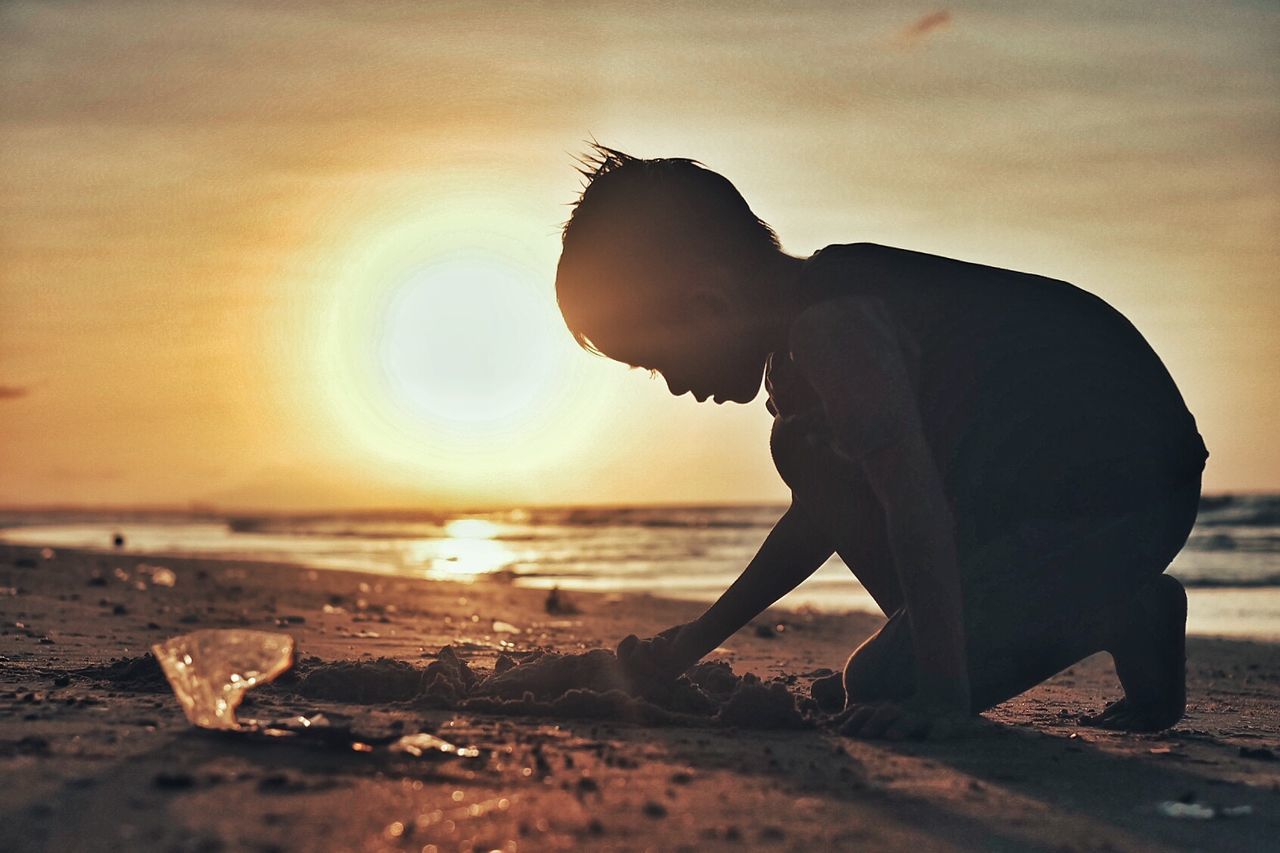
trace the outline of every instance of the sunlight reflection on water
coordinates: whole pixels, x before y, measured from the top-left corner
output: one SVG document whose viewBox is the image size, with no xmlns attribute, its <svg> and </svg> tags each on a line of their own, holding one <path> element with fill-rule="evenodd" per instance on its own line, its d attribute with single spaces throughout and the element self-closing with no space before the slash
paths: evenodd
<svg viewBox="0 0 1280 853">
<path fill-rule="evenodd" d="M 492 521 L 474 518 L 453 519 L 445 524 L 443 530 L 447 538 L 420 540 L 412 545 L 408 552 L 410 560 L 426 566 L 426 577 L 438 579 L 464 580 L 498 571 L 514 562 L 518 556 L 511 548 L 497 538 L 503 529 Z"/>
</svg>

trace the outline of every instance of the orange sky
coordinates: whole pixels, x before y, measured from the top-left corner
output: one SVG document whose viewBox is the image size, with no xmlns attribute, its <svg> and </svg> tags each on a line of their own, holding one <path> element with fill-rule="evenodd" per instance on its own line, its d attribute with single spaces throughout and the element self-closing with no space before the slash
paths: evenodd
<svg viewBox="0 0 1280 853">
<path fill-rule="evenodd" d="M 770 465 L 764 405 L 717 407 L 668 398 L 661 382 L 578 352 L 551 312 L 558 229 L 577 187 L 571 155 L 588 135 L 641 156 L 695 156 L 729 177 L 797 255 L 833 242 L 874 241 L 1068 279 L 1112 301 L 1144 332 L 1177 379 L 1211 449 L 1207 489 L 1279 489 L 1280 246 L 1280 12 L 1272 3 L 1068 2 L 1045 8 L 993 1 L 903 12 L 900 3 L 671 3 L 652 13 L 633 3 L 447 4 L 280 3 L 265 7 L 180 2 L 4 3 L 0 22 L 0 505 L 205 502 L 245 507 L 782 500 L 786 494 Z M 474 311 L 499 299 L 506 313 Z"/>
</svg>

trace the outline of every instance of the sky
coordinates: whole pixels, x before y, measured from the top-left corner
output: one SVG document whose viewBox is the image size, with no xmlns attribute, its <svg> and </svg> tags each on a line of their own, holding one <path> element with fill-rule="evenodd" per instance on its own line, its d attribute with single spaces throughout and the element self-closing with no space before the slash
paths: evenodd
<svg viewBox="0 0 1280 853">
<path fill-rule="evenodd" d="M 794 255 L 833 243 L 871 241 L 1065 279 L 1101 296 L 1131 318 L 1170 368 L 1210 447 L 1206 491 L 1280 489 L 1280 287 L 1280 7 L 1276 3 L 1130 0 L 912 5 L 875 0 L 859 3 L 371 3 L 9 2 L 0 5 L 0 505 L 202 505 L 265 509 L 786 500 L 768 454 L 769 417 L 762 404 L 717 407 L 669 397 L 662 381 L 579 351 L 555 314 L 553 283 L 560 227 L 580 186 L 573 159 L 589 137 L 640 156 L 693 156 L 731 179 Z"/>
</svg>

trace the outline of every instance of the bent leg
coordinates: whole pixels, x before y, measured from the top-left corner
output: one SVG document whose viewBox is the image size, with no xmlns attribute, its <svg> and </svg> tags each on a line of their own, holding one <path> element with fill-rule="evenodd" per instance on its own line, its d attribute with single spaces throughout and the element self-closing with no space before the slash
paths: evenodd
<svg viewBox="0 0 1280 853">
<path fill-rule="evenodd" d="M 1135 598 L 1128 615 L 1106 647 L 1111 654 L 1125 697 L 1109 705 L 1099 716 L 1082 718 L 1082 724 L 1103 728 L 1136 731 L 1159 731 L 1175 725 L 1184 716 L 1186 703 L 1185 674 L 1186 667 L 1185 634 L 1187 599 L 1182 585 L 1172 576 L 1162 575 L 1144 587 Z"/>
<path fill-rule="evenodd" d="M 1126 697 L 1097 719 L 1099 725 L 1146 730 L 1169 727 L 1181 717 L 1185 703 L 1185 597 L 1178 582 L 1160 574 L 1184 541 L 1194 517 L 1159 506 L 1105 520 L 1093 518 L 1050 520 L 1027 524 L 962 558 L 963 601 L 973 712 L 981 711 L 1021 693 L 1089 655 L 1105 650 L 1112 652 Z M 902 701 L 914 693 L 914 654 L 906 612 L 900 612 L 853 653 L 844 671 L 847 704 Z"/>
</svg>

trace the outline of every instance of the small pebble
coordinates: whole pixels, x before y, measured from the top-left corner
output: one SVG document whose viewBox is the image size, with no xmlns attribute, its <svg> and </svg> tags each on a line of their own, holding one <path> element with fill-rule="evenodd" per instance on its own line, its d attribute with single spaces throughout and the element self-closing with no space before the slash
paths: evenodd
<svg viewBox="0 0 1280 853">
<path fill-rule="evenodd" d="M 659 803 L 652 801 L 647 801 L 642 810 L 645 815 L 657 819 L 665 818 L 668 813 L 666 807 Z"/>
</svg>

